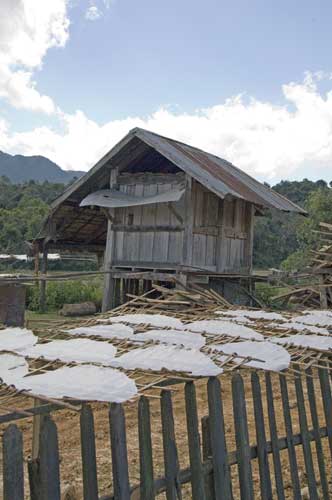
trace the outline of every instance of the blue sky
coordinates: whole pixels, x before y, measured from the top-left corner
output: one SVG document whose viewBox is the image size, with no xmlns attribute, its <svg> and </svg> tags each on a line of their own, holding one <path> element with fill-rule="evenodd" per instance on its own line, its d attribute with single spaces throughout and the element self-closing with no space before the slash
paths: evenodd
<svg viewBox="0 0 332 500">
<path fill-rule="evenodd" d="M 70 38 L 64 50 L 50 50 L 44 62 L 44 68 L 37 77 L 38 87 L 53 98 L 67 113 L 83 107 L 85 112 L 94 119 L 102 122 L 131 115 L 144 115 L 152 112 L 161 105 L 175 106 L 189 112 L 199 108 L 213 105 L 235 94 L 245 92 L 259 99 L 280 103 L 282 99 L 280 88 L 284 82 L 302 80 L 304 71 L 330 71 L 332 63 L 330 50 L 331 42 L 332 2 L 300 2 L 282 1 L 241 1 L 207 0 L 203 2 L 195 0 L 114 0 L 109 9 L 105 9 L 103 17 L 93 22 L 87 22 L 83 15 L 88 2 L 80 2 L 69 11 L 71 21 Z"/>
<path fill-rule="evenodd" d="M 309 2 L 236 1 L 207 0 L 203 3 L 195 0 L 90 0 L 39 2 L 31 0 L 3 0 L 0 9 L 0 61 L 6 65 L 6 73 L 0 76 L 0 148 L 12 153 L 45 154 L 65 168 L 87 169 L 133 126 L 138 125 L 187 141 L 225 157 L 255 176 L 268 181 L 276 181 L 283 177 L 298 178 L 305 176 L 331 178 L 332 152 L 331 40 L 332 2 L 326 1 Z M 33 16 L 28 14 L 38 2 Z M 15 31 L 10 30 L 16 17 Z M 11 26 L 5 24 L 11 17 Z"/>
</svg>

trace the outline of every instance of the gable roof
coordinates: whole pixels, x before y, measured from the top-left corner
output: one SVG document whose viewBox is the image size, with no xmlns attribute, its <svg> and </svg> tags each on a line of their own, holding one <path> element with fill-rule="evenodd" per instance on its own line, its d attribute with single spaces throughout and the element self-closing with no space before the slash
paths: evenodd
<svg viewBox="0 0 332 500">
<path fill-rule="evenodd" d="M 80 201 L 88 194 L 87 184 L 96 187 L 99 179 L 105 178 L 111 169 L 116 166 L 116 158 L 126 153 L 130 154 L 136 149 L 131 146 L 142 143 L 156 151 L 169 161 L 192 177 L 221 198 L 231 196 L 245 200 L 266 208 L 273 208 L 287 212 L 292 212 L 306 215 L 306 211 L 297 205 L 265 185 L 259 182 L 229 162 L 207 152 L 172 139 L 164 137 L 141 128 L 134 128 L 100 160 L 96 164 L 93 168 L 82 177 L 76 181 L 59 197 L 53 203 L 51 207 L 53 211 L 60 205 L 73 196 Z"/>
</svg>

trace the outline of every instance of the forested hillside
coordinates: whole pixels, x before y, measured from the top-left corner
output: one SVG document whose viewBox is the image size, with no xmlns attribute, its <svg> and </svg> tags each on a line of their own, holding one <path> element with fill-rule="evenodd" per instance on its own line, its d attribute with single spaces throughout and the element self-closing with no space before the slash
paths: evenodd
<svg viewBox="0 0 332 500">
<path fill-rule="evenodd" d="M 38 183 L 31 181 L 21 184 L 12 184 L 9 179 L 5 177 L 0 177 L 0 253 L 26 253 L 24 242 L 36 236 L 49 209 L 49 205 L 65 188 L 65 184 L 57 184 L 46 181 L 42 183 Z"/>
<path fill-rule="evenodd" d="M 301 181 L 282 181 L 272 188 L 308 211 L 308 217 L 275 211 L 267 211 L 265 217 L 256 217 L 255 228 L 254 253 L 254 264 L 255 268 L 283 267 L 287 269 L 300 269 L 306 265 L 309 257 L 309 250 L 316 241 L 311 230 L 316 227 L 320 221 L 332 223 L 332 183 L 328 184 L 322 180 L 314 182 L 305 179 Z"/>
<path fill-rule="evenodd" d="M 284 267 L 290 269 L 300 268 L 304 265 L 309 254 L 309 249 L 313 242 L 313 236 L 311 229 L 317 226 L 320 221 L 332 222 L 332 188 L 324 181 L 313 182 L 308 180 L 297 182 L 283 181 L 272 188 L 308 210 L 310 217 L 305 217 L 273 211 L 267 211 L 265 216 L 257 217 L 255 225 L 254 260 L 254 268 Z M 47 214 L 51 201 L 57 197 L 65 188 L 64 184 L 45 182 L 39 183 L 32 181 L 21 184 L 12 184 L 8 178 L 2 177 L 0 181 L 0 253 L 25 253 L 26 249 L 24 243 L 37 235 L 41 227 L 42 222 Z"/>
<path fill-rule="evenodd" d="M 85 172 L 77 171 L 63 170 L 56 164 L 47 158 L 42 156 L 11 155 L 0 151 L 0 176 L 4 176 L 14 183 L 20 183 L 32 180 L 40 182 L 47 181 L 57 183 L 67 183 L 78 177 L 82 176 Z"/>
</svg>

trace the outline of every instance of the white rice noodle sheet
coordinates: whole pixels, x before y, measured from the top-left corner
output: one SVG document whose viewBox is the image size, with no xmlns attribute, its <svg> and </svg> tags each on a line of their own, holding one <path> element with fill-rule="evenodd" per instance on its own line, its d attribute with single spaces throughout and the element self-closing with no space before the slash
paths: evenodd
<svg viewBox="0 0 332 500">
<path fill-rule="evenodd" d="M 300 334 L 296 335 L 292 335 L 287 337 L 281 338 L 274 338 L 269 341 L 286 345 L 292 344 L 301 347 L 307 347 L 315 349 L 323 350 L 324 351 L 328 351 L 332 349 L 332 337 L 321 336 L 313 335 L 303 335 Z"/>
<path fill-rule="evenodd" d="M 33 334 L 33 332 L 25 328 L 11 327 L 0 330 L 0 351 L 8 351 L 20 353 L 26 349 L 31 347 L 37 343 L 38 337 Z"/>
<path fill-rule="evenodd" d="M 85 326 L 74 328 L 75 329 L 64 330 L 64 332 L 71 335 L 84 336 L 96 336 L 107 339 L 115 338 L 120 339 L 129 339 L 133 336 L 134 332 L 133 328 L 126 325 L 120 324 L 115 324 L 113 325 L 103 325 Z"/>
<path fill-rule="evenodd" d="M 232 337 L 240 337 L 246 339 L 264 340 L 263 335 L 250 328 L 246 326 L 237 324 L 230 321 L 222 320 L 200 320 L 185 325 L 184 328 L 187 330 L 194 332 L 204 332 L 209 334 L 218 335 L 226 335 Z"/>
<path fill-rule="evenodd" d="M 317 310 L 311 309 L 313 310 L 306 310 L 302 311 L 302 314 L 305 315 L 312 315 L 312 314 L 316 315 L 320 315 L 330 317 L 332 318 L 332 312 L 331 310 L 315 309 Z"/>
<path fill-rule="evenodd" d="M 304 324 L 311 325 L 315 325 L 319 327 L 332 327 L 332 316 L 324 311 L 318 311 L 320 312 L 315 312 L 311 314 L 307 314 L 294 317 L 292 319 L 293 322 L 298 322 Z"/>
<path fill-rule="evenodd" d="M 308 325 L 301 323 L 291 321 L 281 324 L 273 324 L 273 322 L 270 326 L 274 328 L 278 328 L 282 330 L 286 330 L 290 329 L 298 331 L 305 331 L 316 334 L 329 335 L 329 331 L 325 328 L 315 326 L 311 325 Z"/>
<path fill-rule="evenodd" d="M 69 340 L 55 340 L 51 342 L 42 344 L 38 344 L 29 349 L 24 352 L 25 355 L 34 358 L 42 357 L 48 360 L 60 360 L 64 362 L 91 363 L 97 363 L 105 365 L 110 365 L 116 353 L 117 349 L 113 345 L 103 342 L 99 342 L 94 340 L 84 339 L 73 339 Z"/>
<path fill-rule="evenodd" d="M 263 361 L 254 361 L 254 360 L 243 363 L 247 366 L 260 369 L 275 371 L 281 371 L 289 367 L 291 359 L 290 355 L 286 349 L 278 345 L 272 344 L 269 342 L 265 342 L 246 341 L 242 342 L 237 342 L 220 345 L 211 345 L 211 348 L 213 348 L 227 354 L 236 354 L 242 356 L 249 356 Z M 235 358 L 235 362 L 242 362 L 241 358 Z M 226 360 L 226 356 L 221 356 L 220 361 Z"/>
<path fill-rule="evenodd" d="M 135 335 L 134 339 L 146 342 L 151 340 L 158 341 L 163 344 L 176 345 L 181 345 L 188 348 L 194 348 L 199 349 L 205 345 L 205 338 L 198 333 L 176 330 L 159 330 L 151 330 Z"/>
<path fill-rule="evenodd" d="M 237 310 L 224 310 L 216 311 L 216 313 L 225 316 L 229 316 L 239 318 L 243 317 L 248 318 L 252 320 L 285 321 L 285 317 L 278 313 L 261 310 L 251 310 L 239 309 Z"/>
<path fill-rule="evenodd" d="M 177 329 L 182 329 L 183 325 L 180 319 L 169 316 L 157 314 L 125 314 L 127 315 L 116 316 L 105 319 L 100 319 L 97 321 L 104 322 L 120 323 L 141 324 L 148 324 L 159 328 L 163 327 L 167 327 Z"/>
<path fill-rule="evenodd" d="M 206 355 L 197 350 L 180 348 L 181 347 L 159 345 L 143 349 L 139 348 L 131 351 L 115 359 L 113 366 L 118 366 L 129 370 L 140 369 L 158 371 L 166 370 L 171 371 L 185 372 L 194 376 L 213 376 L 222 373 L 222 369 L 220 368 Z"/>
<path fill-rule="evenodd" d="M 217 314 L 221 316 L 221 320 L 226 321 L 238 323 L 242 324 L 253 325 L 254 323 L 255 322 L 251 319 L 241 315 L 237 316 L 237 315 L 228 316 L 227 313 L 227 311 L 216 311 L 216 315 Z"/>
<path fill-rule="evenodd" d="M 81 365 L 73 367 L 62 367 L 56 370 L 37 375 L 28 376 L 20 380 L 15 384 L 18 389 L 23 389 L 29 391 L 35 395 L 40 395 L 51 398 L 56 398 L 71 397 L 86 401 L 100 401 L 121 403 L 131 398 L 137 394 L 136 384 L 125 374 L 115 369 L 105 367 L 90 365 Z"/>
<path fill-rule="evenodd" d="M 28 374 L 29 367 L 24 357 L 12 354 L 2 353 L 4 354 L 0 354 L 0 377 L 2 381 L 8 385 L 15 385 L 17 381 L 21 379 Z"/>
</svg>

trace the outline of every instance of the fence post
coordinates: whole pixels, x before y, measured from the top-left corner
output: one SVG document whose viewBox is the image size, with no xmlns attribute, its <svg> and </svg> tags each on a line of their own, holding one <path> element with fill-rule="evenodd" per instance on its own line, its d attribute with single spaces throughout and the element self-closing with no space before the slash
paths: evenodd
<svg viewBox="0 0 332 500">
<path fill-rule="evenodd" d="M 213 471 L 215 495 L 216 500 L 232 500 L 232 489 L 230 472 L 227 460 L 227 450 L 225 436 L 224 419 L 222 402 L 221 397 L 221 388 L 219 380 L 214 377 L 210 377 L 208 383 L 208 395 L 209 417 L 210 430 L 212 454 Z"/>
<path fill-rule="evenodd" d="M 239 477 L 241 495 L 241 499 L 246 500 L 254 500 L 253 483 L 251 465 L 251 455 L 248 430 L 246 406 L 243 379 L 239 374 L 235 374 L 232 378 L 232 388 L 233 408 L 237 454 Z"/>
<path fill-rule="evenodd" d="M 274 467 L 275 481 L 276 486 L 277 496 L 279 500 L 285 500 L 284 488 L 283 483 L 281 464 L 276 421 L 272 386 L 271 379 L 271 375 L 268 371 L 265 375 L 267 404 L 269 421 L 270 432 L 272 451 Z"/>
<path fill-rule="evenodd" d="M 201 419 L 202 437 L 202 443 L 203 461 L 212 460 L 212 452 L 210 431 L 209 416 L 205 416 Z M 205 478 L 205 492 L 207 500 L 215 500 L 214 482 L 213 469 Z"/>
<path fill-rule="evenodd" d="M 327 371 L 325 368 L 318 369 L 320 384 L 323 403 L 324 409 L 325 419 L 329 444 L 331 459 L 332 461 L 332 405 L 331 390 L 329 378 Z"/>
<path fill-rule="evenodd" d="M 113 483 L 114 493 L 114 500 L 130 500 L 130 490 L 128 468 L 128 461 L 126 439 L 125 417 L 122 405 L 117 403 L 111 403 L 109 412 L 112 460 Z"/>
<path fill-rule="evenodd" d="M 40 471 L 39 462 L 39 458 L 35 459 L 32 459 L 28 460 L 28 474 L 29 478 L 30 496 L 30 500 L 41 500 Z"/>
<path fill-rule="evenodd" d="M 82 467 L 83 475 L 83 492 L 84 500 L 98 500 L 98 488 L 97 477 L 96 458 L 95 437 L 93 413 L 90 406 L 83 404 L 81 409 L 80 420 L 81 444 Z"/>
<path fill-rule="evenodd" d="M 186 407 L 187 429 L 191 473 L 192 500 L 205 500 L 204 476 L 203 473 L 201 453 L 200 438 L 198 423 L 197 409 L 195 387 L 194 382 L 187 382 L 185 385 L 185 397 Z"/>
<path fill-rule="evenodd" d="M 164 457 L 165 467 L 166 489 L 166 494 L 167 500 L 177 500 L 182 498 L 181 489 L 181 485 L 179 479 L 179 468 L 177 448 L 176 444 L 174 426 L 173 410 L 172 407 L 171 392 L 163 390 L 161 393 L 161 407 L 162 429 L 163 439 Z"/>
<path fill-rule="evenodd" d="M 140 495 L 143 500 L 151 500 L 155 499 L 154 484 L 153 461 L 152 450 L 151 429 L 149 400 L 145 396 L 141 396 L 138 403 L 138 420 L 139 442 L 140 464 Z"/>
<path fill-rule="evenodd" d="M 295 385 L 298 411 L 303 451 L 305 466 L 308 482 L 309 491 L 311 500 L 318 500 L 317 490 L 315 476 L 311 451 L 310 439 L 308 429 L 307 419 L 305 407 L 303 391 L 302 384 L 301 375 L 297 374 L 295 376 Z M 299 366 L 295 365 L 294 366 L 295 369 L 299 370 Z"/>
<path fill-rule="evenodd" d="M 55 424 L 50 417 L 45 417 L 42 422 L 40 436 L 40 463 L 39 461 L 40 466 L 39 470 L 40 476 L 40 496 L 41 500 L 60 500 L 60 484 L 59 461 L 58 439 L 57 434 L 57 429 Z"/>
<path fill-rule="evenodd" d="M 272 499 L 272 491 L 267 446 L 264 417 L 262 402 L 261 389 L 259 375 L 254 371 L 251 376 L 252 391 L 253 397 L 255 420 L 258 459 L 260 476 L 260 484 L 262 500 Z"/>
<path fill-rule="evenodd" d="M 301 490 L 298 472 L 298 468 L 295 448 L 294 441 L 292 422 L 291 414 L 290 410 L 288 390 L 286 379 L 286 377 L 280 374 L 279 378 L 282 401 L 283 410 L 286 433 L 288 454 L 289 457 L 290 471 L 292 483 L 293 495 L 294 500 L 301 500 Z"/>
<path fill-rule="evenodd" d="M 23 446 L 22 433 L 18 429 L 16 425 L 11 424 L 5 431 L 3 437 L 3 500 L 24 500 L 24 483 L 23 460 Z"/>
<path fill-rule="evenodd" d="M 320 434 L 319 423 L 315 393 L 314 381 L 312 375 L 312 370 L 310 367 L 307 371 L 306 382 L 310 408 L 311 417 L 314 434 L 316 448 L 317 458 L 319 470 L 322 492 L 324 500 L 329 500 L 329 491 L 327 479 L 326 475 L 324 455 Z"/>
</svg>

